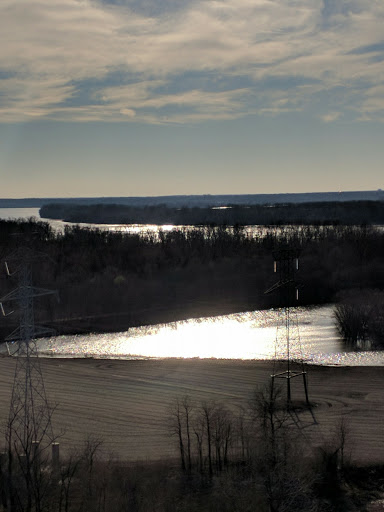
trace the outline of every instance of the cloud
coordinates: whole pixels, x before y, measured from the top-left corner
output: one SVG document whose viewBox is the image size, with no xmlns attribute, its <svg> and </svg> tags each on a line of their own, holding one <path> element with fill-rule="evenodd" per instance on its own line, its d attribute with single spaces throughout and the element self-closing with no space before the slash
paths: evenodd
<svg viewBox="0 0 384 512">
<path fill-rule="evenodd" d="M 127 116 L 131 118 L 135 117 L 136 113 L 135 110 L 127 108 L 122 108 L 120 111 L 121 114 L 125 116 Z"/>
<path fill-rule="evenodd" d="M 384 41 L 380 41 L 379 43 L 376 43 L 364 46 L 360 46 L 355 48 L 348 53 L 358 55 L 361 54 L 374 53 L 378 53 L 382 54 L 384 51 Z"/>
<path fill-rule="evenodd" d="M 346 111 L 355 113 L 356 117 L 371 115 L 377 108 L 381 113 L 384 93 L 373 87 L 384 80 L 382 27 L 384 15 L 384 4 L 379 0 L 323 0 L 194 0 L 188 1 L 116 0 L 107 2 L 88 0 L 3 0 L 0 5 L 0 21 L 3 43 L 0 48 L 0 114 L 3 122 L 15 122 L 37 117 L 62 120 L 89 121 L 196 122 L 210 118 L 233 118 L 251 114 L 281 113 L 294 110 L 301 111 L 318 104 L 321 110 L 317 115 L 328 123 L 331 116 Z M 319 96 L 327 94 L 331 103 L 320 107 Z M 332 103 L 332 93 L 339 90 L 337 109 Z"/>
<path fill-rule="evenodd" d="M 327 123 L 336 121 L 337 120 L 340 118 L 341 114 L 340 112 L 329 112 L 329 113 L 322 115 L 321 118 L 323 121 Z"/>
</svg>

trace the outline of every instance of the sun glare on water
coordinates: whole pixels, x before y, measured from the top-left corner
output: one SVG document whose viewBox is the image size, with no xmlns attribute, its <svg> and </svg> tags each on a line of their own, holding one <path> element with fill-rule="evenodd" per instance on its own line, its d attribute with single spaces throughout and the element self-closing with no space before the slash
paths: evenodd
<svg viewBox="0 0 384 512">
<path fill-rule="evenodd" d="M 205 358 L 225 358 L 248 359 L 268 357 L 273 353 L 276 328 L 251 328 L 248 322 L 241 323 L 230 318 L 226 318 L 220 322 L 202 323 L 194 321 L 187 321 L 174 324 L 174 329 L 169 329 L 169 326 L 159 327 L 150 335 L 128 338 L 124 335 L 120 337 L 119 350 L 122 353 L 138 354 L 150 357 Z"/>
<path fill-rule="evenodd" d="M 287 340 L 282 311 L 276 310 L 259 311 L 233 314 L 224 316 L 192 319 L 165 324 L 132 328 L 125 332 L 83 335 L 61 336 L 36 340 L 40 355 L 48 357 L 88 357 L 104 359 L 190 358 L 243 359 L 287 359 Z M 363 352 L 349 351 L 337 333 L 334 322 L 332 305 L 313 308 L 298 308 L 294 313 L 292 320 L 298 317 L 298 322 L 293 321 L 289 339 L 289 359 L 302 360 L 318 364 L 343 365 L 384 365 L 384 352 Z"/>
</svg>

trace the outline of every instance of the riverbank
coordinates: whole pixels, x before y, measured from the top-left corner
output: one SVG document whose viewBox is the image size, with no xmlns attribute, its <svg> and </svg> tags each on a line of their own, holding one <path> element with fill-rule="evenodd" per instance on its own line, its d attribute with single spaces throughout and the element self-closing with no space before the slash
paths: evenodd
<svg viewBox="0 0 384 512">
<path fill-rule="evenodd" d="M 178 444 L 170 437 L 167 422 L 167 410 L 173 399 L 187 395 L 198 402 L 214 399 L 223 403 L 234 409 L 241 405 L 246 405 L 256 387 L 260 388 L 268 382 L 273 369 L 272 363 L 259 361 L 180 359 L 123 361 L 87 359 L 40 359 L 49 401 L 57 406 L 53 418 L 55 433 L 63 433 L 60 439 L 61 451 L 66 454 L 79 450 L 88 434 L 103 439 L 104 456 L 112 453 L 124 460 L 153 460 L 176 457 Z M 308 366 L 309 397 L 314 406 L 311 413 L 307 411 L 299 413 L 296 422 L 306 444 L 322 445 L 332 438 L 336 426 L 343 416 L 347 421 L 352 459 L 362 465 L 382 463 L 384 459 L 384 439 L 382 435 L 382 425 L 384 421 L 384 370 L 379 367 L 330 367 Z M 7 418 L 14 372 L 15 359 L 4 357 L 0 359 L 0 414 L 3 419 Z M 293 379 L 292 384 L 293 398 L 302 400 L 304 393 L 301 379 Z"/>
</svg>

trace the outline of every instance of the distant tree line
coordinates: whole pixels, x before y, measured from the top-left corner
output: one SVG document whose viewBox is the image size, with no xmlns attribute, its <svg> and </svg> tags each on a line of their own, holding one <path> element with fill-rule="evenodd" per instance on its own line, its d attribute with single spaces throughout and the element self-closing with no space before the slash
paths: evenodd
<svg viewBox="0 0 384 512">
<path fill-rule="evenodd" d="M 24 244 L 35 249 L 41 256 L 33 265 L 33 277 L 35 285 L 59 290 L 60 304 L 48 296 L 36 300 L 36 321 L 51 324 L 60 333 L 124 330 L 129 327 L 278 306 L 282 303 L 278 293 L 264 294 L 279 279 L 273 272 L 274 251 L 280 247 L 292 246 L 300 257 L 300 269 L 297 275 L 300 287 L 299 305 L 324 303 L 334 301 L 347 291 L 369 289 L 384 290 L 384 231 L 368 226 L 327 226 L 273 227 L 251 232 L 240 227 L 216 226 L 162 231 L 156 236 L 150 233 L 130 234 L 93 229 L 83 229 L 77 226 L 66 226 L 63 233 L 55 232 L 48 223 L 31 221 L 0 221 L 0 258 L 3 262 L 17 247 Z M 7 278 L 3 263 L 0 268 L 0 296 L 3 296 L 17 285 L 16 278 Z M 0 332 L 2 336 L 11 332 L 17 323 L 16 309 L 14 314 L 0 320 Z"/>
<path fill-rule="evenodd" d="M 144 207 L 115 204 L 80 205 L 64 203 L 43 205 L 40 210 L 41 218 L 59 219 L 74 223 L 123 224 L 220 225 L 271 225 L 294 224 L 307 225 L 320 224 L 324 225 L 329 224 L 355 225 L 368 224 L 384 224 L 384 201 L 367 201 L 297 203 L 260 205 L 230 205 L 224 208 L 201 207 L 183 208 L 170 207 L 163 205 L 144 206 Z"/>
</svg>

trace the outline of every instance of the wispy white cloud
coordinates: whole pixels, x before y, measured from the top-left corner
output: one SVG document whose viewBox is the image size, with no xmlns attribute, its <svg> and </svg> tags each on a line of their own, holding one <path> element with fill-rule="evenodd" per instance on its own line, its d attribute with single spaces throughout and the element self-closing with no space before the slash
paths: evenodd
<svg viewBox="0 0 384 512">
<path fill-rule="evenodd" d="M 341 113 L 339 112 L 331 112 L 321 115 L 321 119 L 325 122 L 327 123 L 336 121 L 337 120 L 341 117 Z"/>
<path fill-rule="evenodd" d="M 0 5 L 0 25 L 3 43 L 0 47 L 0 114 L 2 122 L 15 122 L 38 116 L 64 120 L 91 121 L 195 122 L 209 118 L 234 118 L 252 113 L 269 114 L 309 108 L 324 94 L 332 104 L 332 91 L 341 88 L 344 93 L 337 96 L 338 105 L 322 104 L 317 115 L 327 122 L 334 120 L 345 110 L 354 111 L 357 118 L 383 112 L 384 90 L 376 85 L 384 81 L 384 54 L 382 28 L 384 17 L 384 3 L 380 0 L 322 0 L 225 0 L 165 2 L 160 9 L 159 2 L 70 0 L 3 0 Z M 197 74 L 193 85 L 184 78 L 191 73 Z"/>
</svg>

